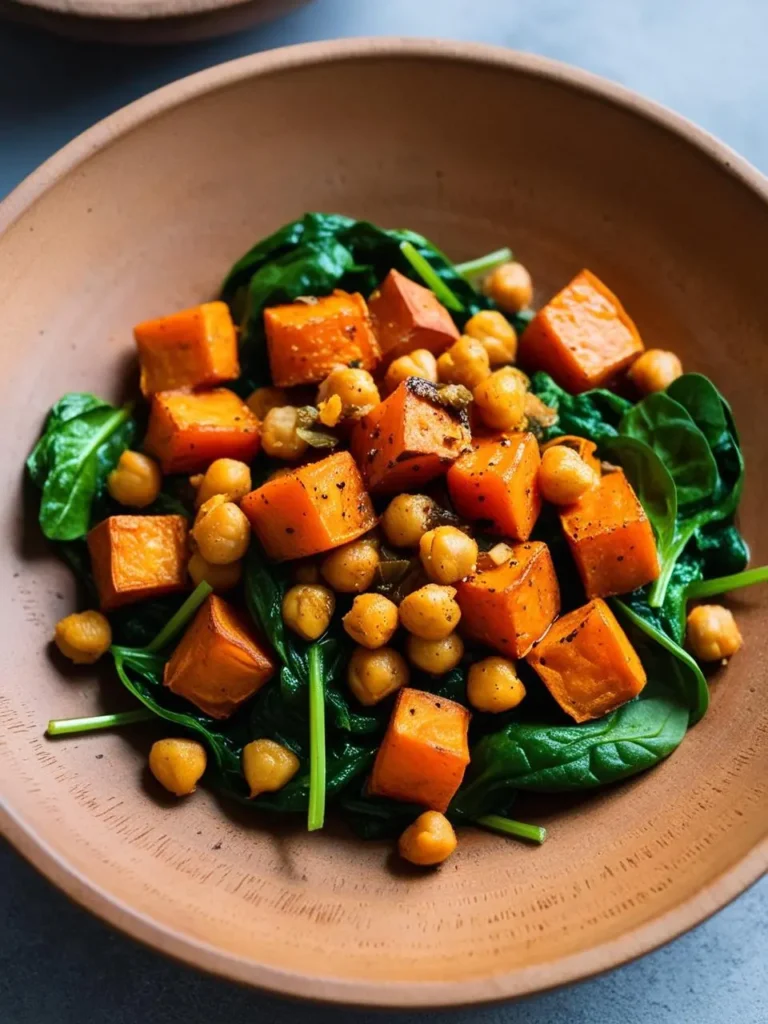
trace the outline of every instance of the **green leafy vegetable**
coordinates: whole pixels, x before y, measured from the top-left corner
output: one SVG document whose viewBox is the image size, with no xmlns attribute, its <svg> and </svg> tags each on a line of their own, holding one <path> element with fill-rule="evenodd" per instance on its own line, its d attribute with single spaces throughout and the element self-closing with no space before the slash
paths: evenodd
<svg viewBox="0 0 768 1024">
<path fill-rule="evenodd" d="M 497 267 L 513 260 L 513 254 L 511 249 L 504 247 L 472 260 L 454 266 L 455 271 L 466 279 L 471 281 L 475 278 L 489 273 Z"/>
<path fill-rule="evenodd" d="M 69 735 L 128 725 L 150 720 L 155 717 L 154 713 L 144 707 L 136 710 L 81 718 L 50 720 L 46 730 L 46 735 L 53 736 Z"/>
<path fill-rule="evenodd" d="M 548 374 L 538 371 L 531 377 L 531 390 L 543 403 L 558 412 L 558 422 L 553 426 L 545 429 L 544 441 L 566 434 L 573 434 L 593 440 L 598 445 L 609 439 L 618 436 L 622 416 L 632 408 L 631 403 L 610 391 L 597 389 L 578 395 L 572 395 L 558 386 Z"/>
<path fill-rule="evenodd" d="M 442 304 L 449 310 L 460 313 L 464 313 L 464 307 L 448 286 L 440 277 L 427 260 L 414 246 L 411 241 L 404 241 L 400 244 L 401 251 L 417 274 L 421 277 L 423 281 L 433 292 Z"/>
<path fill-rule="evenodd" d="M 603 444 L 603 450 L 609 459 L 621 465 L 646 512 L 656 535 L 658 547 L 665 551 L 674 541 L 677 516 L 677 492 L 674 481 L 666 467 L 654 450 L 643 442 L 626 436 L 607 439 Z"/>
<path fill-rule="evenodd" d="M 703 580 L 697 580 L 689 584 L 686 589 L 686 598 L 691 599 L 699 599 L 723 594 L 738 589 L 761 583 L 768 582 L 768 566 L 761 566 L 738 573 L 718 578 Z"/>
<path fill-rule="evenodd" d="M 317 645 L 313 645 L 308 653 L 309 673 L 310 754 L 310 781 L 308 817 L 308 831 L 314 831 L 322 828 L 324 823 L 326 787 L 326 756 L 323 669 L 321 650 Z"/>
</svg>

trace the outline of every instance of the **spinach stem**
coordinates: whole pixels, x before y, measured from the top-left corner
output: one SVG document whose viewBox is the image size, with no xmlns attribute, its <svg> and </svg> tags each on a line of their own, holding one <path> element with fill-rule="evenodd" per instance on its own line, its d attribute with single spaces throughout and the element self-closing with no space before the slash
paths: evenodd
<svg viewBox="0 0 768 1024">
<path fill-rule="evenodd" d="M 664 556 L 661 573 L 652 586 L 649 594 L 648 601 L 650 608 L 659 608 L 663 605 L 670 580 L 675 566 L 692 536 L 698 524 L 695 522 L 688 526 L 675 540 Z"/>
<path fill-rule="evenodd" d="M 466 279 L 472 278 L 489 272 L 498 266 L 513 260 L 513 254 L 511 249 L 504 247 L 472 260 L 453 265 L 456 272 Z"/>
<path fill-rule="evenodd" d="M 315 643 L 308 650 L 309 680 L 310 752 L 310 781 L 307 831 L 319 830 L 323 827 L 325 814 L 326 786 L 325 696 L 319 647 Z"/>
<path fill-rule="evenodd" d="M 489 814 L 475 819 L 476 824 L 492 831 L 532 841 L 541 845 L 547 837 L 547 831 L 544 827 L 536 826 L 493 814 Z"/>
<path fill-rule="evenodd" d="M 98 716 L 67 719 L 50 720 L 46 730 L 47 736 L 57 736 L 68 735 L 128 725 L 149 720 L 155 717 L 154 713 L 144 707 L 136 710 Z"/>
<path fill-rule="evenodd" d="M 405 241 L 400 244 L 401 251 L 410 264 L 436 296 L 447 308 L 457 312 L 464 312 L 464 306 L 425 258 L 416 249 L 411 242 Z"/>
<path fill-rule="evenodd" d="M 212 591 L 212 587 L 206 582 L 202 581 L 155 637 L 144 649 L 146 652 L 153 653 L 160 651 L 172 641 L 183 629 L 194 614 Z"/>
<path fill-rule="evenodd" d="M 768 581 L 768 566 L 761 566 L 738 573 L 712 579 L 693 582 L 687 588 L 685 594 L 686 600 L 719 595 L 737 589 Z"/>
</svg>

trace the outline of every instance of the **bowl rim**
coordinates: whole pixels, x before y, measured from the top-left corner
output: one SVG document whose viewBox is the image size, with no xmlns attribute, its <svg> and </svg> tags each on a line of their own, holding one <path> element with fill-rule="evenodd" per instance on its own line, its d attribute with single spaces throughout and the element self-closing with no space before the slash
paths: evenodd
<svg viewBox="0 0 768 1024">
<path fill-rule="evenodd" d="M 457 1007 L 503 1000 L 541 992 L 595 975 L 634 960 L 703 922 L 768 872 L 768 837 L 682 904 L 615 939 L 551 962 L 461 981 L 419 982 L 380 982 L 332 980 L 261 965 L 176 932 L 117 899 L 93 883 L 38 835 L 21 813 L 4 804 L 0 808 L 0 830 L 30 863 L 73 900 L 131 937 L 186 964 L 228 979 L 282 995 L 321 1002 L 388 1008 Z M 662 128 L 699 151 L 768 205 L 768 179 L 732 149 L 682 116 L 618 84 L 556 60 L 492 45 L 442 40 L 389 37 L 362 37 L 298 44 L 232 60 L 175 81 L 123 107 L 73 139 L 21 182 L 0 204 L 0 236 L 42 196 L 82 162 L 141 125 L 194 98 L 245 80 L 304 66 L 381 57 L 453 61 L 513 69 L 587 94 Z"/>
<path fill-rule="evenodd" d="M 261 0 L 9 0 L 12 4 L 68 18 L 87 18 L 119 23 L 124 21 L 137 20 L 150 22 L 213 13 L 234 8 L 258 4 Z"/>
</svg>

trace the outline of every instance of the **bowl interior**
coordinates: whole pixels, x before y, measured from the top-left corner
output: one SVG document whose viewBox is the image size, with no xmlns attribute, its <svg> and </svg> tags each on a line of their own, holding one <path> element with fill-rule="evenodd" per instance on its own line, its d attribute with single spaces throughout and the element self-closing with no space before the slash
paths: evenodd
<svg viewBox="0 0 768 1024">
<path fill-rule="evenodd" d="M 160 804 L 143 789 L 148 733 L 98 734 L 53 743 L 42 738 L 46 721 L 128 704 L 115 682 L 84 671 L 64 674 L 46 646 L 55 620 L 75 604 L 70 576 L 38 540 L 21 467 L 49 405 L 66 389 L 118 395 L 133 367 L 131 325 L 214 295 L 228 265 L 258 238 L 308 209 L 339 211 L 423 232 L 458 260 L 510 243 L 531 269 L 542 301 L 584 265 L 606 279 L 636 319 L 647 344 L 678 350 L 687 367 L 712 375 L 734 406 L 749 469 L 741 522 L 757 563 L 767 561 L 768 454 L 761 417 L 768 376 L 765 341 L 768 307 L 761 256 L 768 233 L 767 203 L 715 146 L 714 156 L 668 121 L 545 62 L 478 48 L 360 42 L 302 48 L 239 62 L 166 90 L 75 145 L 81 162 L 62 159 L 26 190 L 31 203 L 5 207 L 10 223 L 0 238 L 0 278 L 4 283 L 0 413 L 10 500 L 3 504 L 0 682 L 4 768 L 0 785 L 10 837 L 71 894 L 133 934 L 201 966 L 297 995 L 390 1005 L 466 1002 L 531 991 L 603 968 L 643 951 L 699 920 L 757 876 L 768 854 L 768 725 L 765 612 L 757 591 L 733 598 L 746 645 L 727 670 L 714 674 L 712 709 L 668 762 L 630 783 L 581 801 L 528 801 L 526 813 L 552 830 L 540 850 L 477 832 L 463 834 L 458 853 L 440 872 L 412 875 L 389 861 L 389 845 L 365 844 L 334 830 L 307 838 L 299 824 L 278 826 L 220 804 L 205 791 L 186 801 Z"/>
</svg>

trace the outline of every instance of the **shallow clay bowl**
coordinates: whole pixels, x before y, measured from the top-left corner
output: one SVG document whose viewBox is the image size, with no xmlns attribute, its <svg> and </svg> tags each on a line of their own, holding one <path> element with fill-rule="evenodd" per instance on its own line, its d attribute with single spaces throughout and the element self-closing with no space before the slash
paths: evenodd
<svg viewBox="0 0 768 1024">
<path fill-rule="evenodd" d="M 54 742 L 43 739 L 46 721 L 129 704 L 114 682 L 83 671 L 66 678 L 46 647 L 56 619 L 75 605 L 70 574 L 37 542 L 32 507 L 24 502 L 21 467 L 48 407 L 63 391 L 83 389 L 116 397 L 133 368 L 131 325 L 214 295 L 227 267 L 257 239 L 309 209 L 339 211 L 424 232 L 458 261 L 509 243 L 532 270 L 541 302 L 586 264 L 620 294 L 648 343 L 677 350 L 688 367 L 712 375 L 735 407 L 750 472 L 740 519 L 757 563 L 768 561 L 768 459 L 763 406 L 768 387 L 768 294 L 763 281 L 768 209 L 766 182 L 734 154 L 686 122 L 613 85 L 545 60 L 484 47 L 423 42 L 355 41 L 296 47 L 226 64 L 163 89 L 96 126 L 41 168 L 0 208 L 0 278 L 3 282 L 0 416 L 9 494 L 2 512 L 1 670 L 3 826 L 21 852 L 67 893 L 126 932 L 189 963 L 247 983 L 304 997 L 385 1006 L 461 1004 L 530 993 L 614 966 L 654 947 L 704 919 L 760 876 L 768 861 L 768 737 L 766 595 L 757 589 L 733 598 L 746 647 L 713 681 L 713 707 L 673 756 L 655 771 L 585 800 L 526 802 L 525 815 L 551 828 L 541 849 L 468 829 L 454 858 L 437 872 L 408 873 L 391 861 L 389 844 L 363 844 L 340 829 L 311 836 L 223 806 L 204 790 L 189 800 L 160 803 L 143 785 L 149 732 L 102 733 Z"/>
</svg>

